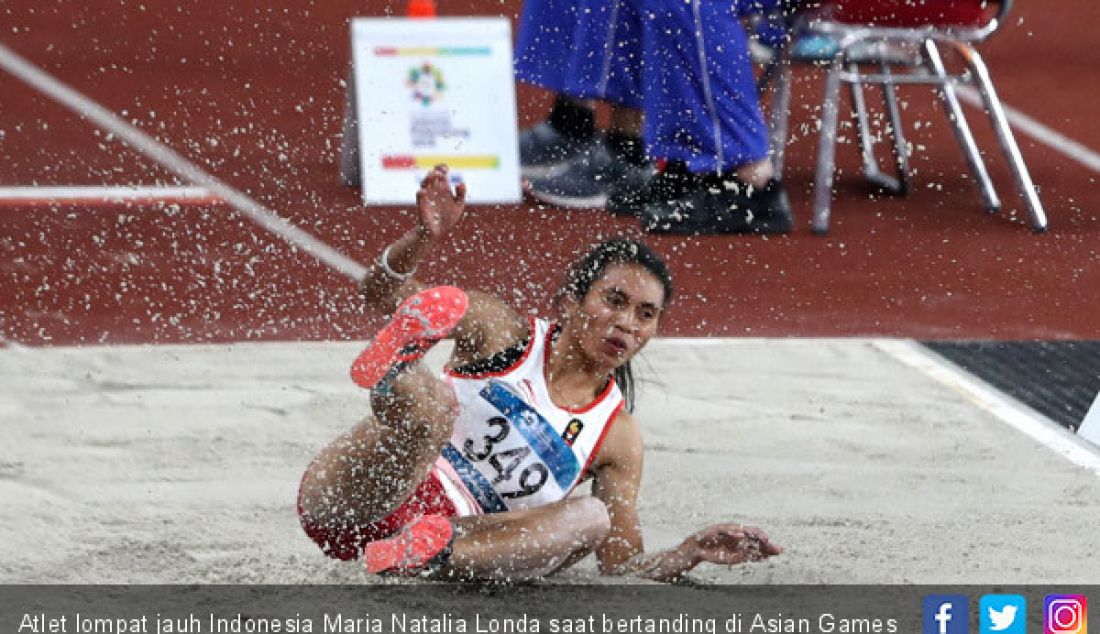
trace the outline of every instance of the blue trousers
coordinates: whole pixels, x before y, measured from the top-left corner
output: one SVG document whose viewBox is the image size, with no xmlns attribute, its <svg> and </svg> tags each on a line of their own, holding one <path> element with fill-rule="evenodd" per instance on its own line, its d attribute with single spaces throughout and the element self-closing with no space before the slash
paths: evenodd
<svg viewBox="0 0 1100 634">
<path fill-rule="evenodd" d="M 644 111 L 643 135 L 649 156 L 685 162 L 692 172 L 727 171 L 768 156 L 768 139 L 748 49 L 748 38 L 739 18 L 745 12 L 774 10 L 778 0 L 526 0 L 522 16 L 516 54 L 516 71 L 518 79 L 581 99 L 600 99 Z"/>
<path fill-rule="evenodd" d="M 580 99 L 598 99 L 633 108 L 642 109 L 641 69 L 636 57 L 641 41 L 641 21 L 633 2 L 586 0 L 529 0 L 524 3 L 515 53 L 515 72 L 518 80 Z"/>
</svg>

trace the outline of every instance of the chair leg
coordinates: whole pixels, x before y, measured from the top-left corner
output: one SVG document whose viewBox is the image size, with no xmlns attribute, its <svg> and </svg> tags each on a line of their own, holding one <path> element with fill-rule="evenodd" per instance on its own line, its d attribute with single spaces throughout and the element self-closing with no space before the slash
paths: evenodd
<svg viewBox="0 0 1100 634">
<path fill-rule="evenodd" d="M 954 87 L 951 83 L 937 45 L 933 40 L 925 40 L 924 45 L 925 58 L 937 77 L 943 82 L 940 92 L 941 97 L 947 110 L 947 116 L 972 173 L 978 182 L 986 208 L 991 214 L 999 211 L 1001 204 L 967 121 Z"/>
<path fill-rule="evenodd" d="M 789 55 L 782 49 L 774 62 L 774 93 L 770 115 L 771 147 L 773 168 L 776 175 L 782 175 L 783 171 L 789 124 L 791 88 L 791 67 Z"/>
<path fill-rule="evenodd" d="M 897 171 L 896 186 L 895 194 L 905 196 L 909 190 L 909 156 L 897 94 L 896 88 L 891 82 L 882 84 L 883 96 L 887 111 L 891 128 L 891 135 L 894 140 L 895 163 Z M 891 69 L 889 64 L 883 63 L 881 67 L 883 74 L 890 74 Z"/>
<path fill-rule="evenodd" d="M 1012 167 L 1017 185 L 1027 205 L 1033 230 L 1037 232 L 1045 232 L 1048 227 L 1048 221 L 1034 185 L 1006 117 L 1000 100 L 994 88 L 986 66 L 978 52 L 971 47 L 960 45 L 960 50 L 964 51 L 964 56 L 975 75 L 978 88 L 1005 155 Z"/>
<path fill-rule="evenodd" d="M 826 78 L 822 112 L 815 183 L 814 202 L 812 228 L 815 233 L 823 234 L 828 231 L 829 218 L 835 169 L 835 148 L 838 119 L 839 97 L 841 78 L 839 73 L 842 67 L 839 63 L 834 63 Z"/>
<path fill-rule="evenodd" d="M 849 85 L 852 102 L 852 108 L 855 116 L 858 134 L 859 147 L 864 173 L 869 180 L 873 180 L 878 171 L 877 159 L 874 154 L 874 140 L 870 130 L 869 116 L 865 101 L 862 82 L 851 82 Z M 848 70 L 853 75 L 859 75 L 859 64 L 849 64 Z"/>
<path fill-rule="evenodd" d="M 901 193 L 901 186 L 899 181 L 881 171 L 874 150 L 875 141 L 870 130 L 869 116 L 864 95 L 862 83 L 857 82 L 850 82 L 853 110 L 855 114 L 861 155 L 865 177 L 876 186 L 894 194 Z M 849 64 L 849 72 L 854 75 L 859 75 L 859 64 Z"/>
</svg>

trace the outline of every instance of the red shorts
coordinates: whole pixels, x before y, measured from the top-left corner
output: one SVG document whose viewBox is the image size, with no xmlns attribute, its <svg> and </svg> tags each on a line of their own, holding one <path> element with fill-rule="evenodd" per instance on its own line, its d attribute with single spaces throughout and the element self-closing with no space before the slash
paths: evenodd
<svg viewBox="0 0 1100 634">
<path fill-rule="evenodd" d="M 298 510 L 300 522 L 307 535 L 318 545 L 327 556 L 342 560 L 354 560 L 360 557 L 364 546 L 369 542 L 389 537 L 413 520 L 423 515 L 434 514 L 452 517 L 458 515 L 458 511 L 447 495 L 433 470 L 401 505 L 384 518 L 366 525 L 347 525 L 339 527 L 323 526 L 312 521 L 303 514 L 300 489 L 299 493 Z"/>
</svg>

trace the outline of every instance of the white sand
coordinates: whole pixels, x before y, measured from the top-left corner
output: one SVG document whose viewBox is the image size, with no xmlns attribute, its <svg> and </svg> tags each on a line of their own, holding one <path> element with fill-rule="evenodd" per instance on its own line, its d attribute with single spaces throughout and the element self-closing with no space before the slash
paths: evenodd
<svg viewBox="0 0 1100 634">
<path fill-rule="evenodd" d="M 788 552 L 766 563 L 729 569 L 705 566 L 696 571 L 699 580 L 742 583 L 1087 583 L 1100 578 L 1100 478 L 1008 427 L 991 414 L 863 340 L 656 341 L 640 370 L 648 379 L 638 411 L 646 436 L 648 464 L 640 509 L 650 548 L 669 546 L 694 529 L 722 519 L 751 523 L 765 528 Z M 0 582 L 129 583 L 308 583 L 368 581 L 357 565 L 327 561 L 301 531 L 294 510 L 299 475 L 316 450 L 367 412 L 368 398 L 347 380 L 346 367 L 359 345 L 317 344 L 0 349 L 0 502 Z M 596 581 L 590 560 L 565 576 L 566 581 Z"/>
</svg>

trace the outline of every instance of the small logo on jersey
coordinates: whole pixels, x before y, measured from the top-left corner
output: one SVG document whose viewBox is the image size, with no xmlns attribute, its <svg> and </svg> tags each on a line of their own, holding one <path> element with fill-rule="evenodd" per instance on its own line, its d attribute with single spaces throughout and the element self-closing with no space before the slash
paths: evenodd
<svg viewBox="0 0 1100 634">
<path fill-rule="evenodd" d="M 582 421 L 578 419 L 572 419 L 568 424 L 562 434 L 563 439 L 567 445 L 572 446 L 583 429 L 584 425 Z"/>
</svg>

